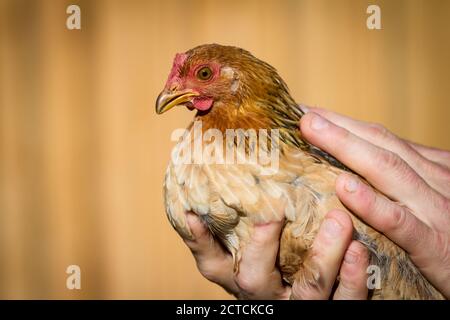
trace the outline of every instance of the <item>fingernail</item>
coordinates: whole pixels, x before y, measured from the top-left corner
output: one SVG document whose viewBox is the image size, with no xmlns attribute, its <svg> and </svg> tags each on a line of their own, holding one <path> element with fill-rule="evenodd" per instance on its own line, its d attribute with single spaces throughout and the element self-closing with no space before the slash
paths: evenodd
<svg viewBox="0 0 450 320">
<path fill-rule="evenodd" d="M 336 237 L 340 235 L 342 230 L 342 227 L 336 220 L 329 218 L 324 221 L 324 229 L 326 234 L 330 237 Z"/>
<path fill-rule="evenodd" d="M 344 257 L 344 262 L 350 264 L 355 264 L 358 260 L 358 254 L 349 250 L 348 249 Z"/>
<path fill-rule="evenodd" d="M 346 182 L 345 185 L 345 190 L 350 193 L 354 193 L 357 189 L 359 184 L 358 180 L 352 177 L 348 177 Z"/>
<path fill-rule="evenodd" d="M 327 121 L 318 115 L 314 115 L 313 119 L 311 121 L 311 125 L 312 129 L 317 130 L 321 130 L 328 126 L 328 121 Z"/>
<path fill-rule="evenodd" d="M 308 113 L 309 112 L 309 108 L 307 106 L 303 105 L 299 105 L 300 109 L 305 113 Z"/>
</svg>

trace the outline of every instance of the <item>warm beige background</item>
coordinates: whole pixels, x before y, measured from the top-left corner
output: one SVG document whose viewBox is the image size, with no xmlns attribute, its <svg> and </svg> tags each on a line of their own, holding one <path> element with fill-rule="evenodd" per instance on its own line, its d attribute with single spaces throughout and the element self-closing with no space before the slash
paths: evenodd
<svg viewBox="0 0 450 320">
<path fill-rule="evenodd" d="M 172 129 L 186 126 L 193 113 L 178 109 L 161 116 L 154 114 L 154 100 L 165 82 L 174 54 L 199 44 L 211 42 L 241 46 L 275 66 L 287 82 L 298 101 L 313 105 L 320 105 L 362 119 L 383 123 L 398 134 L 419 142 L 443 148 L 450 148 L 450 1 L 298 1 L 93 1 L 36 1 L 0 0 L 0 298 L 221 298 L 228 297 L 221 289 L 207 282 L 197 272 L 191 255 L 167 222 L 163 211 L 161 184 L 171 145 L 169 138 Z M 71 263 L 82 267 L 82 290 L 76 293 L 65 289 L 65 269 Z M 71 3 L 80 4 L 82 11 L 82 31 L 70 31 L 65 28 L 66 8 Z M 370 2 L 382 7 L 382 31 L 366 30 L 366 8 Z"/>
</svg>

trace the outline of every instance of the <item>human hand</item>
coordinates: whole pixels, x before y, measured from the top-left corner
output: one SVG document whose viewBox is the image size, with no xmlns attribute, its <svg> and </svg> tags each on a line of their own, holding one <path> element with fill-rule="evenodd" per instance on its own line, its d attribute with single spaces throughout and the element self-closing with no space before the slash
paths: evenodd
<svg viewBox="0 0 450 320">
<path fill-rule="evenodd" d="M 279 248 L 279 241 L 283 222 L 276 222 L 255 226 L 254 233 L 250 242 L 243 250 L 238 273 L 234 274 L 232 257 L 211 234 L 195 214 L 187 213 L 187 219 L 195 240 L 184 240 L 193 253 L 200 273 L 209 280 L 218 284 L 240 299 L 329 299 L 330 295 L 334 299 L 367 299 L 367 278 L 366 271 L 368 263 L 367 251 L 361 243 L 351 240 L 353 228 L 350 217 L 344 212 L 337 210 L 332 210 L 326 217 L 313 243 L 313 256 L 322 280 L 319 287 L 305 287 L 295 282 L 292 287 L 283 282 L 279 271 L 276 266 L 276 260 Z M 332 292 L 337 275 L 340 275 L 340 281 L 336 290 Z"/>
<path fill-rule="evenodd" d="M 341 201 L 364 221 L 384 234 L 408 253 L 415 264 L 426 278 L 449 299 L 450 295 L 450 152 L 422 146 L 401 139 L 381 126 L 359 121 L 319 108 L 310 108 L 301 120 L 301 131 L 305 138 L 314 145 L 329 153 L 367 180 L 372 185 L 384 194 L 375 193 L 373 189 L 353 174 L 343 174 L 336 180 L 336 191 Z"/>
</svg>

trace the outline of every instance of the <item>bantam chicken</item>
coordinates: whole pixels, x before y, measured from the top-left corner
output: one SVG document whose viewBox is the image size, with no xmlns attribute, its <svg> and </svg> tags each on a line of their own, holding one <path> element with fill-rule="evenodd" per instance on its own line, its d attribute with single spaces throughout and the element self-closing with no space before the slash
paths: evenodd
<svg viewBox="0 0 450 320">
<path fill-rule="evenodd" d="M 256 58 L 249 52 L 237 47 L 207 44 L 176 55 L 166 85 L 156 100 L 156 112 L 160 114 L 176 106 L 184 106 L 197 111 L 194 120 L 173 150 L 171 161 L 166 172 L 164 186 L 166 212 L 171 224 L 182 237 L 189 239 L 194 238 L 186 221 L 186 212 L 191 211 L 198 215 L 214 236 L 220 240 L 233 256 L 237 272 L 242 249 L 250 239 L 254 225 L 286 219 L 281 237 L 278 263 L 284 281 L 291 284 L 296 280 L 313 285 L 320 281 L 309 254 L 315 236 L 326 213 L 332 209 L 338 208 L 348 212 L 335 194 L 335 180 L 340 173 L 349 170 L 336 159 L 305 141 L 299 129 L 299 121 L 303 114 L 302 110 L 291 96 L 285 83 L 272 66 Z M 442 299 L 442 295 L 426 280 L 414 265 L 406 253 L 387 238 L 349 213 L 352 217 L 354 228 L 354 238 L 366 246 L 370 254 L 370 264 L 379 267 L 382 287 L 371 292 L 371 299 Z M 210 161 L 189 155 L 183 158 L 191 161 L 178 161 L 193 148 L 204 147 L 214 139 L 223 149 L 235 146 L 235 161 Z M 260 128 L 270 132 L 262 143 L 255 144 L 248 133 L 243 139 L 220 140 L 216 132 L 226 135 L 233 129 L 242 132 L 259 132 Z M 268 162 L 256 161 L 239 161 L 239 157 L 244 157 L 255 151 L 266 152 L 278 151 L 276 170 L 270 170 Z M 196 130 L 205 135 L 211 128 L 214 133 L 207 138 L 199 136 Z M 215 148 L 211 155 L 222 148 Z"/>
</svg>

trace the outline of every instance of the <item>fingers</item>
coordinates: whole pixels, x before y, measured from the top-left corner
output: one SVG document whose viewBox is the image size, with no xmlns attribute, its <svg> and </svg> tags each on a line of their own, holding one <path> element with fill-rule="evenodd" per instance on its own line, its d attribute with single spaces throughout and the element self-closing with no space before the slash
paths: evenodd
<svg viewBox="0 0 450 320">
<path fill-rule="evenodd" d="M 355 177 L 349 174 L 343 174 L 336 180 L 336 190 L 339 198 L 346 206 L 367 223 L 384 234 L 399 246 L 406 250 L 416 265 L 421 271 L 435 286 L 448 295 L 450 295 L 450 288 L 448 280 L 450 276 L 450 238 L 448 235 L 448 225 L 443 224 L 439 229 L 433 230 L 417 218 L 407 209 L 395 203 L 378 193 L 375 193 L 372 188 Z"/>
<path fill-rule="evenodd" d="M 449 186 L 450 176 L 450 152 L 424 146 L 404 140 L 399 138 L 381 125 L 359 121 L 343 115 L 321 108 L 311 108 L 308 110 L 316 113 L 337 125 L 346 129 L 365 140 L 366 140 L 379 147 L 388 150 L 397 154 L 424 179 L 427 183 L 444 196 L 450 196 Z"/>
<path fill-rule="evenodd" d="M 253 299 L 279 299 L 288 298 L 288 290 L 282 283 L 281 276 L 276 266 L 276 261 L 279 248 L 279 240 L 283 221 L 259 225 L 255 225 L 251 240 L 244 246 L 239 266 L 239 271 L 235 278 L 236 283 L 243 293 L 244 298 Z"/>
<path fill-rule="evenodd" d="M 341 127 L 346 129 L 361 138 L 370 142 L 375 145 L 389 150 L 398 154 L 410 164 L 415 164 L 422 160 L 422 157 L 418 157 L 418 153 L 410 146 L 402 140 L 398 138 L 392 133 L 381 125 L 373 123 L 369 123 L 356 120 L 346 116 L 321 108 L 311 108 L 311 111 Z"/>
<path fill-rule="evenodd" d="M 428 164 L 427 164 L 413 168 L 419 172 L 428 184 L 444 196 L 450 199 L 450 152 L 448 151 L 431 148 L 403 140 L 407 144 L 410 146 L 424 158 L 428 160 Z"/>
<path fill-rule="evenodd" d="M 347 250 L 340 270 L 340 279 L 339 284 L 334 294 L 333 300 L 362 300 L 367 299 L 368 295 L 367 278 L 368 256 L 367 249 L 360 243 L 356 241 L 352 241 Z"/>
<path fill-rule="evenodd" d="M 319 272 L 317 284 L 313 286 L 295 281 L 292 288 L 292 299 L 305 299 L 309 300 L 322 299 L 328 299 L 330 295 L 340 268 L 343 257 L 351 240 L 353 227 L 350 217 L 344 212 L 339 210 L 332 210 L 326 217 L 320 228 L 317 236 L 314 241 L 312 251 L 312 262 Z"/>
<path fill-rule="evenodd" d="M 351 210 L 369 224 L 384 234 L 412 255 L 416 255 L 428 250 L 430 243 L 432 232 L 430 228 L 412 214 L 408 209 L 393 202 L 382 195 L 374 192 L 372 188 L 366 184 L 362 183 L 359 179 L 349 174 L 343 174 L 336 180 L 336 189 L 339 199 Z"/>
<path fill-rule="evenodd" d="M 184 239 L 185 244 L 189 247 L 193 254 L 200 272 L 207 279 L 220 285 L 230 292 L 236 294 L 239 290 L 234 281 L 233 266 L 233 261 L 231 255 L 225 251 L 221 244 L 216 241 L 203 223 L 199 220 L 198 216 L 192 213 L 187 213 L 187 220 L 195 239 L 196 240 L 190 240 Z"/>
<path fill-rule="evenodd" d="M 255 225 L 251 240 L 248 244 L 244 247 L 240 264 L 240 270 L 245 273 L 253 273 L 268 274 L 274 270 L 279 246 L 279 239 L 283 222 L 274 222 L 266 224 Z M 259 261 L 259 263 L 254 263 L 255 261 Z"/>
<path fill-rule="evenodd" d="M 352 234 L 352 223 L 350 217 L 342 211 L 334 210 L 327 215 L 314 242 L 312 258 L 319 271 L 320 285 L 316 287 L 305 286 L 301 288 L 296 282 L 292 289 L 283 285 L 280 274 L 276 266 L 280 234 L 283 222 L 276 222 L 255 226 L 251 241 L 244 247 L 238 274 L 233 276 L 233 265 L 232 258 L 212 236 L 196 215 L 188 212 L 187 219 L 195 240 L 184 240 L 193 253 L 200 271 L 206 278 L 220 285 L 230 292 L 241 298 L 252 299 L 288 299 L 291 293 L 293 298 L 310 299 L 328 299 L 340 268 L 341 283 L 335 295 L 335 299 L 363 299 L 367 292 L 365 288 L 366 283 L 364 279 L 366 267 L 365 251 L 361 244 L 353 243 L 348 247 Z M 342 262 L 345 252 L 347 258 Z"/>
<path fill-rule="evenodd" d="M 313 111 L 323 117 L 337 125 L 344 128 L 363 139 L 368 141 L 377 146 L 388 150 L 394 152 L 399 155 L 411 166 L 415 167 L 421 165 L 423 166 L 425 159 L 416 152 L 411 146 L 400 139 L 384 127 L 382 125 L 360 121 L 351 118 L 331 111 L 319 108 L 314 108 Z"/>
<path fill-rule="evenodd" d="M 450 169 L 450 152 L 445 150 L 442 150 L 425 146 L 409 141 L 403 140 L 407 143 L 419 153 L 424 157 L 447 168 L 448 169 Z"/>
<path fill-rule="evenodd" d="M 301 120 L 301 130 L 304 136 L 313 144 L 333 155 L 347 166 L 366 178 L 372 184 L 383 193 L 396 200 L 400 199 L 416 213 L 421 213 L 420 218 L 429 224 L 433 214 L 440 214 L 444 205 L 445 198 L 426 184 L 399 156 L 392 152 L 376 146 L 344 129 L 335 125 L 317 114 L 310 112 L 303 116 Z M 424 212 L 430 213 L 425 216 Z"/>
<path fill-rule="evenodd" d="M 390 151 L 398 155 L 412 168 L 414 168 L 415 172 L 432 186 L 432 187 L 446 196 L 448 195 L 448 182 L 450 178 L 450 172 L 447 171 L 450 166 L 450 153 L 445 151 L 430 148 L 411 143 L 399 138 L 384 127 L 382 125 L 360 121 L 351 118 L 322 108 L 311 108 L 308 110 L 316 113 L 337 125 L 349 131 L 355 135 L 379 147 Z M 446 162 L 447 168 L 442 167 Z"/>
<path fill-rule="evenodd" d="M 373 123 L 369 123 L 356 120 L 346 116 L 321 108 L 312 108 L 309 110 L 332 122 L 338 126 L 342 127 L 361 138 L 377 146 L 393 152 L 399 155 L 412 167 L 421 166 L 425 163 L 426 159 L 419 155 L 416 150 L 381 125 Z"/>
</svg>

